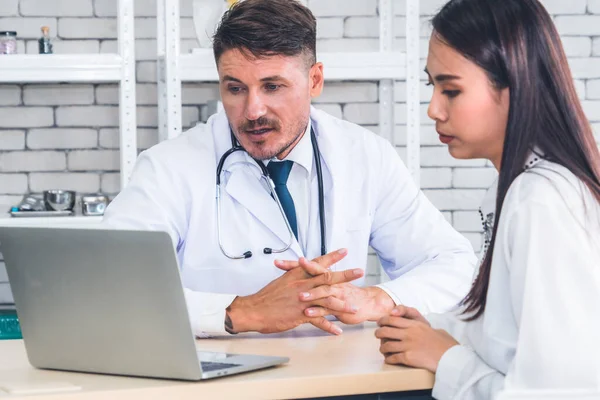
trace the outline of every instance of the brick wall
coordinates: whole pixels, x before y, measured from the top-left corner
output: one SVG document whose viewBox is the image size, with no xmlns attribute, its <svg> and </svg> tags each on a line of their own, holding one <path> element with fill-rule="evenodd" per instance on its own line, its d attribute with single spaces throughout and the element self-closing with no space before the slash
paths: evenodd
<svg viewBox="0 0 600 400">
<path fill-rule="evenodd" d="M 68 187 L 81 192 L 103 191 L 112 194 L 118 192 L 118 88 L 114 85 L 66 84 L 62 85 L 0 85 L 0 204 L 16 203 L 26 192 L 38 192 L 48 188 Z M 40 27 L 48 24 L 56 53 L 80 53 L 117 52 L 116 0 L 0 0 L 0 30 L 17 30 L 19 37 L 18 47 L 20 53 L 36 53 Z M 422 150 L 422 186 L 426 194 L 456 228 L 470 239 L 476 249 L 481 247 L 480 221 L 476 210 L 484 192 L 497 174 L 484 160 L 454 161 L 439 141 L 426 111 L 431 89 L 423 85 L 421 91 Z M 600 0 L 542 0 L 556 21 L 572 66 L 578 90 L 587 114 L 597 131 L 600 126 Z M 321 51 L 362 51 L 378 49 L 378 31 L 377 0 L 307 0 L 318 19 L 318 46 Z M 135 35 L 136 39 L 138 122 L 138 142 L 141 150 L 157 143 L 156 46 L 156 0 L 136 0 Z M 316 106 L 338 116 L 365 126 L 377 133 L 378 115 L 378 82 L 328 82 L 323 96 L 315 101 Z M 184 84 L 183 97 L 183 120 L 186 127 L 207 117 L 206 102 L 218 98 L 217 84 L 212 83 Z M 181 48 L 184 53 L 197 46 L 192 16 L 192 0 L 181 0 Z M 396 120 L 395 139 L 400 154 L 405 155 L 405 82 L 396 82 Z M 427 53 L 427 42 L 430 31 L 427 18 L 446 0 L 422 0 L 421 43 L 422 65 Z M 395 12 L 395 48 L 403 49 L 405 45 L 404 20 L 404 0 L 393 0 Z M 0 266 L 0 303 L 8 296 L 5 272 Z"/>
</svg>

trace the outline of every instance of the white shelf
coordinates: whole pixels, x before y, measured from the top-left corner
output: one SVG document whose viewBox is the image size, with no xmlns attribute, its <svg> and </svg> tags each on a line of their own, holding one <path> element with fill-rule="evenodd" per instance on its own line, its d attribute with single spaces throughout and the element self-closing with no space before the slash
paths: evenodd
<svg viewBox="0 0 600 400">
<path fill-rule="evenodd" d="M 57 227 L 74 226 L 96 225 L 102 221 L 102 216 L 82 216 L 60 217 L 30 217 L 26 218 L 20 217 L 19 218 L 11 217 L 10 214 L 2 214 L 0 217 L 0 227 L 25 226 L 45 227 L 48 226 Z"/>
<path fill-rule="evenodd" d="M 78 54 L 24 55 L 3 55 L 0 64 L 0 83 L 29 83 L 52 82 L 117 82 L 122 79 L 123 59 L 117 54 Z"/>
<path fill-rule="evenodd" d="M 325 52 L 317 54 L 317 61 L 324 63 L 324 74 L 326 80 L 363 80 L 402 79 L 406 78 L 406 55 L 401 52 L 340 52 L 332 53 Z M 219 81 L 212 49 L 196 49 L 190 54 L 181 55 L 179 59 L 179 74 L 182 82 L 206 81 L 211 82 Z"/>
</svg>

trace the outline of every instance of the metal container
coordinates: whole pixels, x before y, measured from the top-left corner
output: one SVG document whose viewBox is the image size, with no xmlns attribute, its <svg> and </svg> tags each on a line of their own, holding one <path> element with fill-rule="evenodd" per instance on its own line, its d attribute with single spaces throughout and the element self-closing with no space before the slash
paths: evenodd
<svg viewBox="0 0 600 400">
<path fill-rule="evenodd" d="M 43 198 L 36 195 L 29 194 L 24 196 L 17 208 L 18 211 L 28 212 L 35 211 L 46 211 L 46 206 L 45 206 Z"/>
<path fill-rule="evenodd" d="M 43 192 L 44 203 L 45 203 L 47 210 L 60 211 L 73 210 L 75 204 L 76 196 L 76 191 L 64 190 L 57 189 L 55 190 L 47 190 Z"/>
<path fill-rule="evenodd" d="M 82 210 L 82 214 L 88 216 L 99 216 L 103 215 L 106 208 L 109 202 L 109 200 L 107 196 L 100 194 L 88 194 L 86 195 L 82 195 L 81 200 Z"/>
</svg>

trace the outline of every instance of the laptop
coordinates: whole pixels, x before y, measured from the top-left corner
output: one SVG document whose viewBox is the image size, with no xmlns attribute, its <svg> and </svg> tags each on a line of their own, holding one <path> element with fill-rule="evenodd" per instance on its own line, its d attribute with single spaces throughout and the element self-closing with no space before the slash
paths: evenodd
<svg viewBox="0 0 600 400">
<path fill-rule="evenodd" d="M 19 318 L 25 346 L 30 363 L 37 368 L 120 375 L 186 380 L 199 380 L 225 376 L 274 366 L 289 361 L 286 357 L 216 353 L 197 351 L 190 323 L 176 255 L 169 234 L 162 232 L 66 228 L 15 227 L 0 227 L 0 250 L 4 256 L 7 272 Z"/>
</svg>

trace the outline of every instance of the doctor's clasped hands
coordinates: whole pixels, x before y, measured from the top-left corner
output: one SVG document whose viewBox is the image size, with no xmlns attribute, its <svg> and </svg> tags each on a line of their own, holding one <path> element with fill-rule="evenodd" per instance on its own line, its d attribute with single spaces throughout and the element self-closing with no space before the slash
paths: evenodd
<svg viewBox="0 0 600 400">
<path fill-rule="evenodd" d="M 329 267 L 346 256 L 348 250 L 342 249 L 309 261 L 303 258 L 298 262 L 279 261 L 275 264 L 288 271 L 268 284 L 255 294 L 247 296 L 238 296 L 227 309 L 228 330 L 232 333 L 254 331 L 262 333 L 272 333 L 286 331 L 305 323 L 309 323 L 327 332 L 334 334 L 341 334 L 342 330 L 324 317 L 329 314 L 344 316 L 360 315 L 358 307 L 351 303 L 352 298 L 347 298 L 332 296 L 316 296 L 312 300 L 306 299 L 302 295 L 310 292 L 319 293 L 326 293 L 337 287 L 362 277 L 364 273 L 362 269 L 351 269 L 335 272 L 330 271 Z M 302 267 L 294 268 L 294 264 L 298 264 Z"/>
<path fill-rule="evenodd" d="M 368 321 L 376 321 L 388 314 L 394 308 L 395 304 L 391 297 L 382 289 L 376 286 L 364 287 L 359 287 L 349 282 L 339 283 L 319 286 L 305 292 L 300 293 L 299 297 L 301 301 L 309 306 L 304 311 L 305 315 L 311 317 L 322 317 L 328 315 L 335 315 L 337 319 L 346 324 L 356 324 Z M 332 258 L 329 254 L 310 262 L 303 258 L 298 261 L 277 261 L 276 266 L 282 270 L 289 271 L 300 269 L 310 274 L 325 273 L 330 266 L 329 262 Z M 334 306 L 343 304 L 351 306 L 351 311 Z"/>
</svg>

